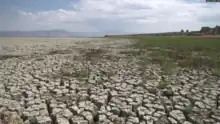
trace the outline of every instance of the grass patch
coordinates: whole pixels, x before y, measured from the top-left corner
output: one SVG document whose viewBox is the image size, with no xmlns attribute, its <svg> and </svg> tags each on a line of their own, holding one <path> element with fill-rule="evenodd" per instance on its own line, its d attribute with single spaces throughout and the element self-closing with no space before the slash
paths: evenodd
<svg viewBox="0 0 220 124">
<path fill-rule="evenodd" d="M 140 49 L 136 50 L 132 50 L 126 51 L 120 51 L 120 54 L 123 54 L 129 56 L 138 56 L 143 55 L 145 51 L 143 51 Z"/>
<path fill-rule="evenodd" d="M 5 60 L 13 58 L 19 58 L 23 56 L 21 55 L 13 55 L 7 54 L 9 55 L 4 54 L 6 55 L 0 55 L 0 60 Z"/>
<path fill-rule="evenodd" d="M 220 38 L 216 37 L 180 37 L 160 36 L 156 37 L 152 36 L 147 36 L 149 37 L 138 37 L 134 38 L 138 41 L 133 45 L 137 49 L 144 50 L 148 50 L 149 52 L 148 57 L 152 63 L 161 65 L 161 67 L 168 71 L 176 66 L 187 68 L 201 69 L 202 68 L 209 68 L 217 70 L 220 70 Z"/>
<path fill-rule="evenodd" d="M 213 71 L 213 75 L 219 77 L 220 77 L 220 69 L 214 69 Z"/>
<path fill-rule="evenodd" d="M 45 59 L 42 57 L 38 57 L 34 59 L 37 61 L 43 61 Z"/>
<path fill-rule="evenodd" d="M 62 54 L 69 54 L 73 51 L 67 50 L 51 50 L 53 51 L 49 51 L 48 54 L 49 55 Z"/>
<path fill-rule="evenodd" d="M 167 81 L 160 81 L 157 87 L 159 89 L 164 89 L 168 87 L 168 85 L 169 85 L 171 84 Z"/>
<path fill-rule="evenodd" d="M 74 77 L 75 77 L 80 81 L 82 81 L 88 78 L 89 74 L 89 72 L 85 70 L 81 70 L 83 71 L 79 71 L 75 73 L 74 72 Z"/>
<path fill-rule="evenodd" d="M 96 58 L 100 58 L 102 54 L 103 55 L 105 52 L 105 51 L 101 49 L 90 49 L 87 51 L 81 51 L 85 54 L 83 54 L 84 58 L 88 61 L 90 61 Z"/>
<path fill-rule="evenodd" d="M 74 72 L 70 70 L 72 69 L 62 68 L 61 67 L 60 71 L 59 75 L 60 73 L 60 77 L 74 77 L 79 80 L 82 81 L 88 78 L 89 76 L 89 71 L 85 69 L 86 70 L 81 70 Z"/>
</svg>

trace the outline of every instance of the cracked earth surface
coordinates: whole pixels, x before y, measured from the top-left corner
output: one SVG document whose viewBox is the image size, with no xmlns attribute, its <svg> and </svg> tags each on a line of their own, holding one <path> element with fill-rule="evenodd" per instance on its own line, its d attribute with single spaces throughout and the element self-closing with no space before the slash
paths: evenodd
<svg viewBox="0 0 220 124">
<path fill-rule="evenodd" d="M 6 55 L 15 55 L 11 57 L 1 57 L 0 62 L 0 124 L 220 124 L 220 81 L 217 77 L 211 76 L 211 72 L 207 70 L 193 70 L 181 69 L 170 76 L 162 75 L 161 70 L 158 66 L 150 64 L 142 65 L 139 57 L 125 55 L 126 51 L 136 51 L 126 45 L 134 43 L 127 39 L 81 38 L 73 39 L 24 39 L 17 41 L 17 39 L 1 39 L 1 56 Z M 168 87 L 159 89 L 158 85 L 163 80 L 170 82 Z"/>
</svg>

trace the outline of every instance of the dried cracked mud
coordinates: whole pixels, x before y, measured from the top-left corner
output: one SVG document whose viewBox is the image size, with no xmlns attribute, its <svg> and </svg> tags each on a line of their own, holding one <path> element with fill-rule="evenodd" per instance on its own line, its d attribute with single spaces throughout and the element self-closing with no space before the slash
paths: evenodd
<svg viewBox="0 0 220 124">
<path fill-rule="evenodd" d="M 173 74 L 168 76 L 163 74 L 158 66 L 150 63 L 141 64 L 141 59 L 137 56 L 129 56 L 125 54 L 135 50 L 127 45 L 134 43 L 128 39 L 87 38 L 59 39 L 15 39 L 5 38 L 1 39 L 0 58 L 0 124 L 220 124 L 220 80 L 216 77 L 212 76 L 210 70 L 193 70 L 181 69 Z M 161 82 L 170 82 L 165 86 L 161 86 Z"/>
</svg>

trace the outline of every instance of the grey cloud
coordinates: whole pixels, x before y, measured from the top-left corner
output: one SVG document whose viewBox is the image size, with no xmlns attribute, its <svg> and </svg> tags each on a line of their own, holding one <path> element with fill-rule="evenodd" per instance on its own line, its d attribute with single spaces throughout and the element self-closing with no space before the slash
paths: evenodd
<svg viewBox="0 0 220 124">
<path fill-rule="evenodd" d="M 185 28 L 193 30 L 207 24 L 212 25 L 217 25 L 220 21 L 218 10 L 218 6 L 214 5 L 209 5 L 209 7 L 204 3 L 190 3 L 183 0 L 169 0 L 169 2 L 165 2 L 162 0 L 152 0 L 154 1 L 139 0 L 137 1 L 133 0 L 129 2 L 126 0 L 120 0 L 120 2 L 117 0 L 82 0 L 76 4 L 75 3 L 76 7 L 66 9 L 64 8 L 57 10 L 46 11 L 40 12 L 22 12 L 18 13 L 14 12 L 8 16 L 7 14 L 3 15 L 0 11 L 0 13 L 3 18 L 0 22 L 0 30 L 30 30 L 53 29 L 62 29 L 72 31 L 77 31 L 84 32 L 91 31 L 107 33 L 120 33 L 135 32 L 133 33 L 150 32 L 179 31 L 180 29 Z M 213 16 L 217 14 L 217 17 Z M 97 10 L 98 4 L 99 6 Z"/>
</svg>

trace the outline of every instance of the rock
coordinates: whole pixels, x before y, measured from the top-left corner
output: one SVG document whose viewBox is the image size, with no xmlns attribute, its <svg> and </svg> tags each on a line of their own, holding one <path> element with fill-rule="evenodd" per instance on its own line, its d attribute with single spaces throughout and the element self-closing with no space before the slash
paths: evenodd
<svg viewBox="0 0 220 124">
<path fill-rule="evenodd" d="M 107 120 L 107 116 L 103 114 L 102 114 L 98 116 L 98 120 L 101 122 L 105 122 L 103 121 Z"/>
<path fill-rule="evenodd" d="M 178 110 L 174 110 L 170 112 L 170 116 L 177 120 L 179 123 L 183 123 L 185 121 L 185 117 L 182 111 Z"/>
<path fill-rule="evenodd" d="M 167 88 L 169 89 L 164 89 L 162 92 L 163 97 L 164 96 L 167 96 L 168 98 L 174 95 L 174 93 L 172 89 L 173 88 Z"/>
<path fill-rule="evenodd" d="M 153 94 L 157 94 L 157 89 L 155 88 L 151 88 L 150 90 L 149 88 L 149 92 Z"/>
<path fill-rule="evenodd" d="M 64 111 L 63 109 L 63 114 L 62 114 L 65 118 L 69 119 L 72 118 L 73 114 L 69 109 L 65 109 Z"/>
<path fill-rule="evenodd" d="M 73 116 L 73 118 L 71 120 L 73 124 L 89 124 L 87 120 L 84 120 L 84 118 L 80 116 Z"/>
<path fill-rule="evenodd" d="M 109 117 L 109 121 L 110 119 L 112 123 L 113 122 L 115 124 L 121 124 L 125 123 L 125 120 L 124 119 L 119 117 L 120 116 L 114 115 L 110 116 Z"/>
<path fill-rule="evenodd" d="M 206 124 L 212 124 L 216 122 L 212 119 L 203 119 L 203 122 Z"/>
<path fill-rule="evenodd" d="M 202 109 L 205 109 L 206 107 L 204 103 L 198 101 L 194 103 L 196 104 L 195 105 Z"/>
<path fill-rule="evenodd" d="M 132 124 L 139 124 L 139 119 L 137 117 L 133 117 L 129 116 L 127 120 L 128 122 L 132 122 Z"/>
<path fill-rule="evenodd" d="M 144 121 L 142 121 L 138 124 L 148 124 Z"/>
<path fill-rule="evenodd" d="M 105 39 L 109 42 L 103 42 L 104 38 L 91 39 L 93 40 L 81 39 L 76 39 L 80 41 L 75 43 L 75 39 L 56 40 L 56 42 L 49 42 L 53 39 L 45 39 L 49 41 L 25 42 L 21 44 L 17 42 L 13 43 L 8 49 L 8 51 L 23 52 L 28 54 L 24 57 L 20 58 L 13 58 L 9 56 L 10 59 L 4 60 L 0 60 L 0 111 L 1 123 L 6 124 L 6 120 L 10 120 L 6 113 L 11 112 L 18 115 L 18 121 L 11 123 L 17 123 L 20 119 L 25 124 L 38 123 L 42 124 L 51 123 L 70 124 L 124 124 L 127 122 L 129 124 L 165 124 L 170 123 L 187 124 L 196 123 L 201 124 L 205 123 L 209 124 L 219 122 L 219 114 L 220 105 L 219 96 L 220 92 L 218 79 L 211 75 L 211 71 L 202 69 L 198 70 L 194 69 L 184 69 L 178 68 L 178 71 L 168 76 L 163 75 L 161 68 L 154 64 L 147 64 L 143 69 L 140 64 L 142 59 L 139 52 L 145 56 L 145 52 L 148 53 L 152 52 L 144 51 L 131 48 L 124 48 L 125 43 L 133 44 L 132 41 L 125 39 Z M 85 77 L 84 71 L 89 71 L 89 78 L 81 80 L 74 74 L 78 73 L 81 78 Z M 165 86 L 158 90 L 157 87 L 162 80 Z M 70 54 L 65 52 L 65 49 L 75 51 Z M 48 53 L 51 49 L 55 49 L 53 55 Z M 104 49 L 109 49 L 108 52 L 101 53 Z M 124 52 L 130 56 L 121 55 Z M 186 120 L 184 115 L 188 115 Z M 171 83 L 168 87 L 167 82 Z M 91 60 L 84 60 L 91 58 Z"/>
<path fill-rule="evenodd" d="M 61 108 L 53 108 L 52 113 L 53 114 L 55 115 L 63 111 L 62 110 Z"/>
<path fill-rule="evenodd" d="M 36 117 L 31 117 L 30 119 L 29 117 L 29 122 L 30 124 L 34 124 L 38 123 L 38 121 Z"/>
<path fill-rule="evenodd" d="M 4 106 L 10 108 L 20 108 L 20 106 L 19 102 L 18 102 L 14 100 L 6 99 L 0 98 L 0 106 Z"/>
<path fill-rule="evenodd" d="M 18 116 L 16 112 L 4 112 L 2 116 L 1 114 L 1 120 L 2 124 L 24 124 L 23 120 L 21 119 L 19 115 Z"/>
<path fill-rule="evenodd" d="M 38 124 L 48 124 L 52 123 L 52 121 L 50 117 L 48 116 L 38 116 L 37 119 Z"/>
<path fill-rule="evenodd" d="M 13 93 L 12 95 L 12 99 L 18 101 L 22 100 L 20 99 L 22 98 L 20 93 L 18 91 L 17 93 Z"/>
<path fill-rule="evenodd" d="M 74 105 L 70 107 L 71 112 L 74 112 L 72 113 L 77 114 L 80 109 L 81 108 L 79 108 L 75 105 Z"/>
<path fill-rule="evenodd" d="M 126 117 L 130 115 L 131 115 L 132 111 L 130 109 L 126 108 L 122 108 L 121 111 L 121 117 Z"/>
<path fill-rule="evenodd" d="M 147 114 L 147 109 L 145 107 L 141 106 L 140 105 L 137 109 L 137 111 L 139 118 L 143 118 L 144 115 Z"/>
<path fill-rule="evenodd" d="M 166 116 L 167 115 L 162 115 L 164 116 L 160 116 L 159 119 L 154 123 L 157 124 L 169 124 L 169 122 Z"/>
<path fill-rule="evenodd" d="M 112 113 L 116 115 L 119 115 L 120 113 L 120 109 L 116 107 L 112 107 L 111 110 Z"/>
<path fill-rule="evenodd" d="M 187 92 L 189 91 L 181 90 L 180 93 L 182 96 L 186 96 L 188 93 Z"/>
<path fill-rule="evenodd" d="M 63 118 L 57 118 L 57 124 L 70 124 L 68 120 L 69 119 Z"/>
<path fill-rule="evenodd" d="M 212 115 L 211 114 L 211 119 L 212 117 L 215 121 L 220 122 L 220 116 Z"/>
<path fill-rule="evenodd" d="M 174 119 L 170 117 L 167 119 L 169 120 L 171 124 L 178 124 L 178 122 Z"/>
<path fill-rule="evenodd" d="M 188 121 L 184 121 L 183 124 L 192 124 L 192 123 Z"/>
<path fill-rule="evenodd" d="M 133 99 L 132 98 L 128 98 L 125 100 L 129 103 L 132 103 L 133 101 Z"/>
<path fill-rule="evenodd" d="M 87 111 L 84 111 L 80 114 L 88 121 L 89 124 L 93 124 L 93 117 L 92 113 Z"/>
<path fill-rule="evenodd" d="M 174 108 L 182 111 L 185 110 L 185 107 L 181 105 L 175 105 Z"/>
<path fill-rule="evenodd" d="M 40 117 L 41 116 L 45 116 L 49 115 L 48 111 L 43 109 L 41 110 L 39 110 Z"/>
<path fill-rule="evenodd" d="M 117 91 L 113 90 L 111 91 L 110 92 L 111 97 L 112 96 L 116 96 L 118 94 Z"/>
</svg>

